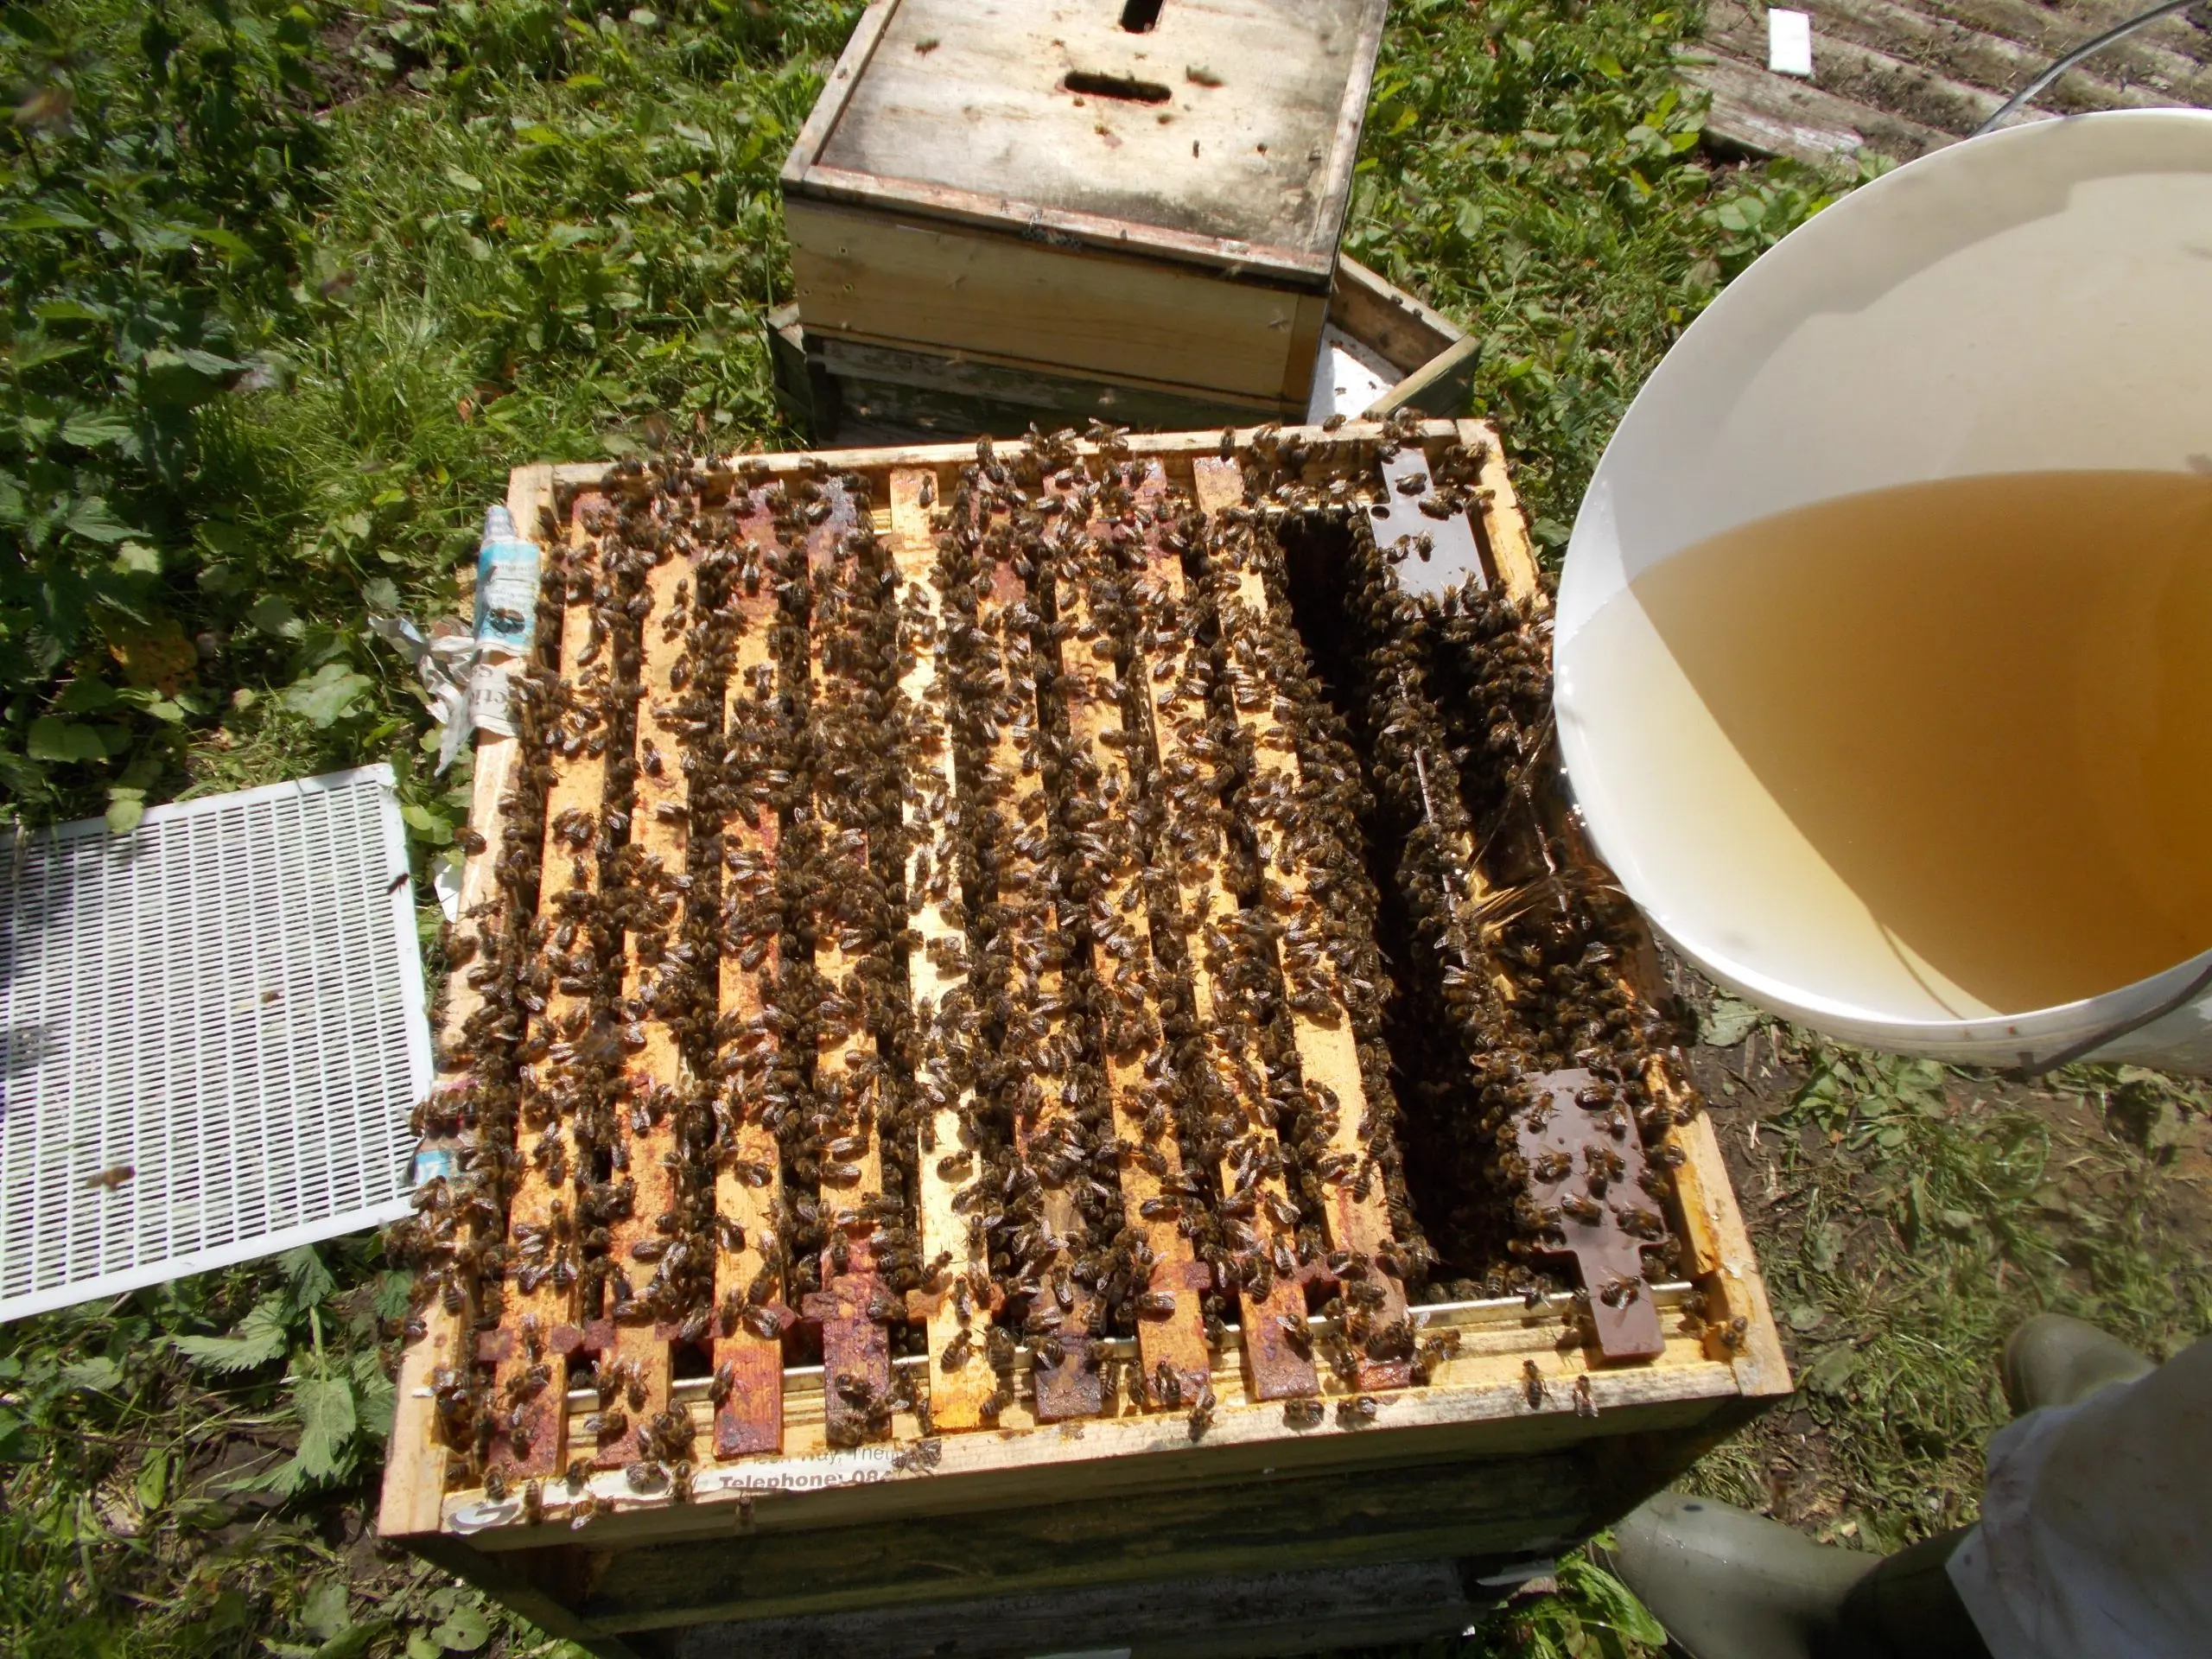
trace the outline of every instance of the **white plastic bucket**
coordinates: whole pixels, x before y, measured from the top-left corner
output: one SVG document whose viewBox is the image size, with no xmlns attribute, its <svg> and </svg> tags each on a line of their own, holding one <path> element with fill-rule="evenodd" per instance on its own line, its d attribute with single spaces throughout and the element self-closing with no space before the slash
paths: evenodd
<svg viewBox="0 0 2212 1659">
<path fill-rule="evenodd" d="M 2018 127 L 1936 152 L 1849 194 L 1760 257 L 1691 326 L 1642 390 L 1603 456 L 1574 525 L 1558 601 L 1555 700 L 1564 767 L 1599 850 L 1655 925 L 1707 974 L 1759 1005 L 1848 1041 L 1955 1060 L 2034 1066 L 2080 1052 L 2212 1075 L 2212 718 L 2176 723 L 2211 675 L 2212 536 L 2123 593 L 2101 574 L 2122 554 L 2085 530 L 2079 627 L 2019 644 L 2052 667 L 2000 695 L 2012 606 L 2053 568 L 1989 569 L 1986 611 L 1872 536 L 1854 543 L 1897 567 L 1896 620 L 1843 620 L 1825 579 L 1758 601 L 1808 643 L 1787 708 L 1812 709 L 1803 745 L 1777 741 L 1777 702 L 1758 707 L 1712 653 L 1744 600 L 1732 585 L 1707 605 L 1656 600 L 1693 562 L 1667 565 L 1709 538 L 1808 505 L 1935 480 L 2020 474 L 2158 474 L 2183 495 L 2212 470 L 2212 113 L 2158 111 L 2098 114 Z M 1834 714 L 1876 686 L 1909 690 L 1922 712 L 1910 729 Z M 2094 476 L 2034 499 L 2080 518 L 2100 491 Z M 1770 563 L 1758 545 L 1751 588 L 1815 567 Z M 2165 791 L 2155 812 L 2119 803 L 2145 777 Z M 2113 709 L 2152 738 L 2106 741 Z M 2141 907 L 2152 922 L 2104 938 Z"/>
</svg>

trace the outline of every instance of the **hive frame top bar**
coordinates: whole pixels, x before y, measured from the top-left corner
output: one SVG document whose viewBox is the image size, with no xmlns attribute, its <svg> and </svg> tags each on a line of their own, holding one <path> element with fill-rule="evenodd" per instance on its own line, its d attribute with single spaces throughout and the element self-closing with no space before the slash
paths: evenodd
<svg viewBox="0 0 2212 1659">
<path fill-rule="evenodd" d="M 1133 252 L 1222 270 L 1230 276 L 1312 289 L 1327 286 L 1345 208 L 1387 0 L 1306 0 L 1294 41 L 1279 41 L 1288 16 L 1265 0 L 1221 0 L 1204 8 L 1167 0 L 1153 30 L 1127 32 L 1103 1 L 1000 12 L 937 0 L 878 0 L 863 16 L 782 169 L 786 194 L 978 226 L 1068 248 Z M 922 140 L 935 128 L 960 134 L 951 154 L 932 156 Z M 1067 79 L 1136 91 L 1084 97 Z M 962 88 L 963 72 L 996 99 L 988 106 Z M 1253 54 L 1279 46 L 1280 65 L 1252 67 Z"/>
<path fill-rule="evenodd" d="M 942 443 L 806 450 L 772 454 L 734 454 L 720 458 L 732 467 L 753 469 L 771 477 L 797 476 L 825 468 L 834 472 L 864 473 L 898 467 L 957 467 L 977 459 L 976 441 Z M 1349 422 L 1332 432 L 1319 426 L 1235 427 L 1193 432 L 1128 435 L 1125 441 L 1131 454 L 1163 461 L 1219 454 L 1224 438 L 1241 453 L 1259 431 L 1273 429 L 1284 438 L 1306 443 L 1318 459 L 1353 446 L 1378 444 L 1393 436 L 1382 422 Z M 1433 419 L 1396 429 L 1399 435 L 1423 443 L 1481 441 L 1497 450 L 1497 433 L 1486 421 Z M 550 470 L 557 489 L 570 490 L 607 478 L 617 462 L 556 462 Z M 1103 453 L 1100 444 L 1079 436 L 1073 446 L 1080 457 L 1091 460 Z M 1010 454 L 1021 441 L 1007 439 L 999 445 Z"/>
</svg>

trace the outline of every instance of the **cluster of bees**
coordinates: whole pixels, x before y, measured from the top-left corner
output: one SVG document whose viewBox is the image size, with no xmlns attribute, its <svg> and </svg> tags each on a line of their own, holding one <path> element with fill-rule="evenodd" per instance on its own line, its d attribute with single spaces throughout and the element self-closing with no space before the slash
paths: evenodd
<svg viewBox="0 0 2212 1659">
<path fill-rule="evenodd" d="M 1548 810 L 1548 639 L 1541 611 L 1476 582 L 1439 600 L 1409 596 L 1314 441 L 1265 431 L 1243 448 L 1244 503 L 1208 518 L 1105 428 L 979 453 L 940 499 L 929 481 L 930 590 L 902 576 L 865 478 L 670 458 L 618 468 L 549 561 L 536 660 L 514 685 L 517 780 L 503 808 L 493 896 L 453 950 L 480 1000 L 416 1127 L 468 1144 L 467 1177 L 428 1186 L 398 1242 L 423 1265 L 417 1295 L 520 1343 L 522 1358 L 439 1373 L 440 1416 L 467 1483 L 529 1433 L 533 1401 L 551 1382 L 546 1294 L 584 1321 L 647 1322 L 703 1354 L 735 1330 L 781 1339 L 791 1363 L 818 1358 L 795 1311 L 850 1271 L 866 1271 L 893 1355 L 925 1349 L 916 1298 L 957 1314 L 938 1363 L 988 1371 L 988 1419 L 1012 1403 L 1018 1351 L 1049 1368 L 1175 1313 L 1191 1289 L 1211 1341 L 1286 1283 L 1306 1288 L 1323 1326 L 1283 1318 L 1352 1388 L 1364 1362 L 1435 1363 L 1405 1303 L 1542 1288 L 1506 1130 L 1538 1071 L 1586 1065 L 1654 1138 L 1675 1108 L 1650 1071 L 1675 1034 L 1624 977 L 1619 918 Z M 642 1419 L 627 1360 L 569 1361 L 652 1479 L 690 1469 L 692 1432 L 678 1410 Z M 1300 1020 L 1349 1024 L 1361 1099 L 1351 1103 L 1300 1065 Z M 830 1379 L 873 1433 L 928 1400 L 844 1373 Z M 1367 1255 L 1334 1240 L 1330 1206 L 1343 1193 L 1381 1201 L 1390 1236 Z M 1132 1391 L 1210 1424 L 1211 1389 L 1163 1364 Z M 1465 507 L 1482 458 L 1455 445 L 1433 465 L 1436 499 Z M 731 1180 L 777 1196 L 750 1234 L 716 1198 Z M 950 1187 L 958 1236 L 925 1228 L 925 1181 Z M 1163 1275 L 1163 1237 L 1208 1271 L 1180 1284 Z M 568 800 L 561 780 L 594 762 L 599 798 Z M 648 581 L 677 559 L 687 574 L 656 607 Z M 637 1060 L 656 1041 L 674 1058 L 647 1077 Z M 1255 747 L 1264 719 L 1295 765 Z M 1221 895 L 1194 913 L 1196 872 Z"/>
</svg>

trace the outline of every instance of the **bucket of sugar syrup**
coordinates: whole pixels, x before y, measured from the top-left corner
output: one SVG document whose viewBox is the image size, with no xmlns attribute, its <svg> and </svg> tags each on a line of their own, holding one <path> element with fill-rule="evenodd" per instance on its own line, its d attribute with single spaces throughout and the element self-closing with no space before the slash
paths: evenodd
<svg viewBox="0 0 2212 1659">
<path fill-rule="evenodd" d="M 2077 1058 L 2123 1060 L 2212 1076 L 2212 113 L 2134 110 L 2037 122 L 1938 150 L 1855 190 L 1766 251 L 1690 326 L 1642 390 L 1604 454 L 1574 524 L 1557 601 L 1555 711 L 1566 777 L 1597 849 L 1658 931 L 1710 976 L 1765 1008 L 1845 1040 L 1947 1060 L 2037 1068 Z"/>
</svg>

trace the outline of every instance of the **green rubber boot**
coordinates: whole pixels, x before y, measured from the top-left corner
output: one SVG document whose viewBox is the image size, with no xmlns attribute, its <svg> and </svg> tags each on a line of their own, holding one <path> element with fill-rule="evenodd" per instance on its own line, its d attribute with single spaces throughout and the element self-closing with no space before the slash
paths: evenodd
<svg viewBox="0 0 2212 1659">
<path fill-rule="evenodd" d="M 2149 1359 L 2095 1326 L 2064 1315 L 2040 1314 L 2017 1327 L 2003 1351 L 2002 1372 L 2006 1395 L 2015 1417 L 2038 1408 L 2071 1405 L 2113 1383 L 2133 1382 L 2156 1369 Z"/>
<path fill-rule="evenodd" d="M 1605 1566 L 1630 1586 L 1692 1659 L 1808 1659 L 1834 1651 L 1838 1617 L 1851 1588 L 1882 1563 L 1881 1556 L 1814 1543 L 1791 1528 L 1726 1504 L 1671 1491 L 1659 1493 L 1615 1527 L 1616 1548 L 1601 1554 Z"/>
</svg>

